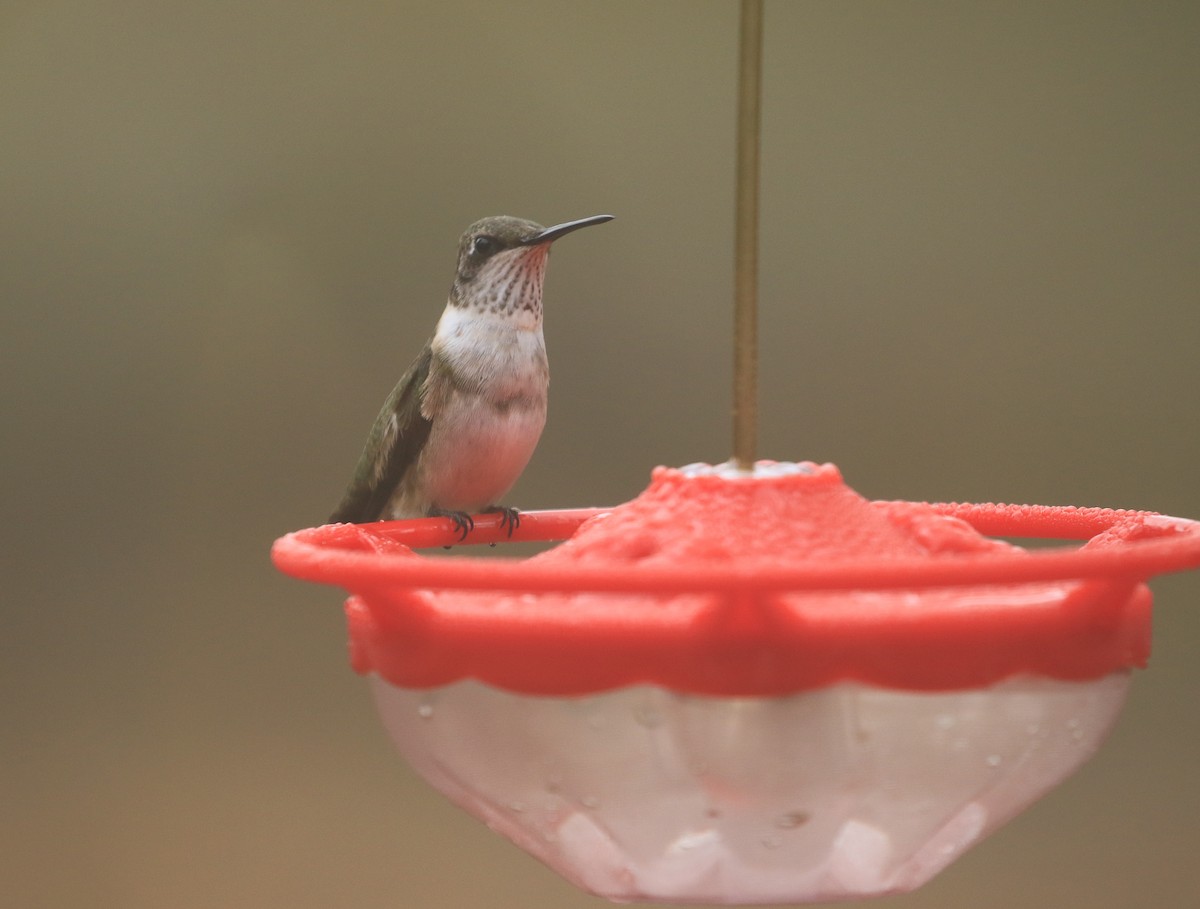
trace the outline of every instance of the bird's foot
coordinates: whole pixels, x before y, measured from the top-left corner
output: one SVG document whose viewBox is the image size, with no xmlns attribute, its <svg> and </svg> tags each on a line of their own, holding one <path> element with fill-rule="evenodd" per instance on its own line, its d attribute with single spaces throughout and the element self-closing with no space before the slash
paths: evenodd
<svg viewBox="0 0 1200 909">
<path fill-rule="evenodd" d="M 507 535 L 510 539 L 515 530 L 520 526 L 521 520 L 519 510 L 513 507 L 493 505 L 484 509 L 482 513 L 493 513 L 500 514 L 500 525 L 501 529 L 507 528 Z"/>
<path fill-rule="evenodd" d="M 459 542 L 464 541 L 470 531 L 474 529 L 474 521 L 470 514 L 464 511 L 455 511 L 436 508 L 430 508 L 426 515 L 430 517 L 447 517 L 454 523 L 456 530 L 459 534 Z"/>
</svg>

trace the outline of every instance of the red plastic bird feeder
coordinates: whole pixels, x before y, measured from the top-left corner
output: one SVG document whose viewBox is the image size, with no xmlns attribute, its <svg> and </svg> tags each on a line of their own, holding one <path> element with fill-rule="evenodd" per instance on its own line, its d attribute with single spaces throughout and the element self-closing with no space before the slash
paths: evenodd
<svg viewBox="0 0 1200 909">
<path fill-rule="evenodd" d="M 582 887 L 609 898 L 739 903 L 812 901 L 912 890 L 1074 771 L 1099 747 L 1124 701 L 1132 668 L 1145 665 L 1150 650 L 1150 575 L 1200 566 L 1200 523 L 1143 512 L 1054 507 L 870 502 L 848 489 L 834 465 L 759 463 L 753 473 L 705 465 L 657 470 L 643 495 L 614 509 L 526 512 L 514 540 L 564 540 L 529 560 L 420 557 L 412 549 L 450 544 L 457 533 L 446 519 L 324 526 L 280 538 L 272 554 L 281 571 L 345 588 L 353 666 L 372 678 L 381 714 L 400 751 L 435 788 Z M 993 537 L 1081 539 L 1084 545 L 1027 551 Z M 470 543 L 503 540 L 498 519 L 481 518 Z"/>
</svg>

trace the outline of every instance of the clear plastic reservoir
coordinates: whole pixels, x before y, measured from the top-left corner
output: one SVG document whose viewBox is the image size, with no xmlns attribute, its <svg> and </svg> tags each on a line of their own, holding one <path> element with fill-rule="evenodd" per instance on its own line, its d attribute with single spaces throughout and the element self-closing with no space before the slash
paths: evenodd
<svg viewBox="0 0 1200 909">
<path fill-rule="evenodd" d="M 978 690 L 918 694 L 851 683 L 780 697 L 711 697 L 682 694 L 644 685 L 583 697 L 524 696 L 466 681 L 427 691 L 399 688 L 377 678 L 371 679 L 384 722 L 399 751 L 426 780 L 464 808 L 568 878 L 593 893 L 614 899 L 730 903 L 805 902 L 913 890 L 1077 769 L 1101 744 L 1122 707 L 1131 675 L 1122 670 L 1088 683 L 1021 677 Z"/>
</svg>

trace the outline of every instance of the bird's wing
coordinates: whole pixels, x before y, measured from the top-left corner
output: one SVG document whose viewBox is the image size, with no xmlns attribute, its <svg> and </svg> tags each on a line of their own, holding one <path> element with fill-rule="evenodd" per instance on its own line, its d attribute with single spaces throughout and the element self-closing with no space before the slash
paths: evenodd
<svg viewBox="0 0 1200 909">
<path fill-rule="evenodd" d="M 413 467 L 429 435 L 432 423 L 421 414 L 421 400 L 422 388 L 429 373 L 432 356 L 431 346 L 427 344 L 423 351 L 392 391 L 376 419 L 351 481 L 340 503 L 331 516 L 330 522 L 364 523 L 380 519 L 389 500 L 408 470 Z"/>
</svg>

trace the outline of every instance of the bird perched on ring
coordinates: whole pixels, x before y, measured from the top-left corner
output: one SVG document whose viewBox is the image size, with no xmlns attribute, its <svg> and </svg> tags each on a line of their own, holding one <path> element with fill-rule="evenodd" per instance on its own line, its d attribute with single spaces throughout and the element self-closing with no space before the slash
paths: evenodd
<svg viewBox="0 0 1200 909">
<path fill-rule="evenodd" d="M 456 276 L 434 335 L 388 397 L 374 423 L 352 479 L 329 521 L 358 523 L 399 518 L 442 516 L 452 519 L 463 540 L 474 525 L 471 512 L 498 512 L 510 536 L 519 523 L 518 510 L 497 504 L 519 478 L 538 443 L 546 418 L 549 374 L 543 336 L 542 284 L 551 243 L 576 229 L 613 220 L 611 215 L 599 215 L 548 227 L 509 216 L 485 218 L 472 224 L 460 238 Z"/>
</svg>

